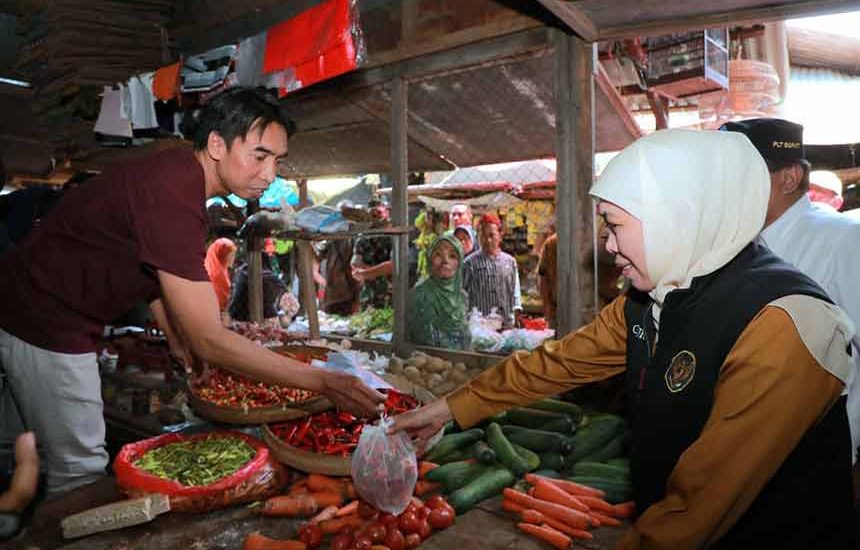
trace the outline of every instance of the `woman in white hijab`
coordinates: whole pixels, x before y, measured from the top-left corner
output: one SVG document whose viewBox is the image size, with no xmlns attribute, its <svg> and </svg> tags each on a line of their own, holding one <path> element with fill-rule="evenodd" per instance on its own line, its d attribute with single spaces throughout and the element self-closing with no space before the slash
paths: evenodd
<svg viewBox="0 0 860 550">
<path fill-rule="evenodd" d="M 393 430 L 406 429 L 423 441 L 451 417 L 464 429 L 507 408 L 625 373 L 633 496 L 640 514 L 620 547 L 627 549 L 760 549 L 854 548 L 850 442 L 843 392 L 852 367 L 847 351 L 854 327 L 818 286 L 754 240 L 763 226 L 769 193 L 769 177 L 764 161 L 746 138 L 738 133 L 664 130 L 638 140 L 613 159 L 591 191 L 610 232 L 607 246 L 633 287 L 602 310 L 592 323 L 531 353 L 518 352 L 439 401 L 397 418 Z"/>
</svg>

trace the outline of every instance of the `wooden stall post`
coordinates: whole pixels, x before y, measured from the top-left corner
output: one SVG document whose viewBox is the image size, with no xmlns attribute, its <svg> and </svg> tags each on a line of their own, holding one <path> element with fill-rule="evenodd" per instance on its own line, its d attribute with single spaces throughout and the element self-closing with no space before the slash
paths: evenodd
<svg viewBox="0 0 860 550">
<path fill-rule="evenodd" d="M 392 203 L 392 219 L 394 226 L 407 227 L 408 220 L 407 181 L 408 177 L 407 130 L 408 86 L 402 77 L 395 77 L 391 83 L 391 170 L 393 182 Z M 406 300 L 409 282 L 408 275 L 409 264 L 408 259 L 408 233 L 400 233 L 394 239 L 393 313 L 394 320 L 393 335 L 393 346 L 396 353 L 404 353 L 406 345 Z"/>
<path fill-rule="evenodd" d="M 556 207 L 558 242 L 557 282 L 558 288 L 557 331 L 560 336 L 577 329 L 593 313 L 594 301 L 592 290 L 595 278 L 592 268 L 592 207 L 588 192 L 593 180 L 595 141 L 594 101 L 595 93 L 595 49 L 593 44 L 557 29 L 554 33 L 554 90 L 556 106 L 556 145 L 557 167 Z"/>
<path fill-rule="evenodd" d="M 248 309 L 249 321 L 256 323 L 260 323 L 263 319 L 263 297 L 262 274 L 262 251 L 263 239 L 254 235 L 254 231 L 249 231 L 247 244 L 248 248 Z M 248 212 L 249 216 L 258 211 L 259 205 L 258 200 L 248 201 Z"/>
<path fill-rule="evenodd" d="M 315 287 L 313 276 L 314 253 L 311 242 L 306 240 L 295 240 L 298 253 L 298 271 L 300 287 L 301 300 L 309 326 L 309 338 L 314 341 L 320 338 L 320 332 Z M 309 206 L 307 180 L 302 178 L 297 183 L 301 208 Z"/>
</svg>

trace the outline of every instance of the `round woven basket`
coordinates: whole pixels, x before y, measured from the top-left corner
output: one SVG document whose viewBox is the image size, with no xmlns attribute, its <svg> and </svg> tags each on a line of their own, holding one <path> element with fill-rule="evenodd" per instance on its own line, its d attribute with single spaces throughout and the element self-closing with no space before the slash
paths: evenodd
<svg viewBox="0 0 860 550">
<path fill-rule="evenodd" d="M 263 439 L 271 450 L 273 455 L 284 464 L 301 471 L 309 473 L 317 473 L 335 476 L 347 476 L 351 474 L 351 456 L 345 457 L 309 452 L 286 443 L 274 434 L 267 424 L 261 428 Z M 415 385 L 402 376 L 385 374 L 383 378 L 400 392 L 410 395 L 422 403 L 429 403 L 436 399 L 434 395 L 425 388 Z M 431 439 L 428 445 L 429 449 L 442 436 L 442 430 Z"/>
<path fill-rule="evenodd" d="M 189 386 L 188 404 L 197 415 L 209 421 L 228 424 L 239 425 L 260 424 L 289 421 L 327 410 L 332 407 L 331 402 L 324 397 L 320 396 L 296 403 L 250 408 L 246 410 L 241 408 L 218 405 L 198 397 L 194 389 Z M 314 346 L 291 345 L 271 348 L 274 352 L 306 362 L 315 359 L 324 360 L 330 350 L 326 348 Z"/>
</svg>

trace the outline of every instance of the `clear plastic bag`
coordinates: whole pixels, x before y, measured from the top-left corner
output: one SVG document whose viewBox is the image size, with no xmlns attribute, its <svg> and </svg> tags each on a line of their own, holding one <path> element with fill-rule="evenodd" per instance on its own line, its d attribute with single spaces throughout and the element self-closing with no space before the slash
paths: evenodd
<svg viewBox="0 0 860 550">
<path fill-rule="evenodd" d="M 417 460 L 413 443 L 404 430 L 391 435 L 385 433 L 392 421 L 384 417 L 377 425 L 369 425 L 364 428 L 352 458 L 351 472 L 356 491 L 361 498 L 379 510 L 396 515 L 402 513 L 410 502 L 417 479 Z"/>
<path fill-rule="evenodd" d="M 484 351 L 495 352 L 500 349 L 502 342 L 502 338 L 498 331 L 501 327 L 501 317 L 496 313 L 494 308 L 492 313 L 486 316 L 483 315 L 474 307 L 468 317 L 468 325 L 473 349 Z"/>
</svg>

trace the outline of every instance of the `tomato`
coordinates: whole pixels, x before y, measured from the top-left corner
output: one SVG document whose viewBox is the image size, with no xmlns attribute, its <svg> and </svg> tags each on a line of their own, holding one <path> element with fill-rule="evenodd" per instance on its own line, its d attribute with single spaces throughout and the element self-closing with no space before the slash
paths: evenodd
<svg viewBox="0 0 860 550">
<path fill-rule="evenodd" d="M 383 543 L 386 546 L 391 550 L 405 550 L 405 538 L 402 532 L 395 527 L 389 528 Z"/>
<path fill-rule="evenodd" d="M 425 503 L 425 506 L 431 509 L 435 509 L 443 505 L 450 506 L 442 495 L 434 495 L 429 497 Z"/>
<path fill-rule="evenodd" d="M 322 542 L 322 532 L 318 524 L 307 524 L 299 529 L 299 537 L 302 542 L 304 542 L 307 547 L 312 549 L 320 546 Z"/>
<path fill-rule="evenodd" d="M 331 550 L 347 550 L 351 547 L 353 542 L 353 538 L 351 534 L 339 534 L 332 538 L 330 546 Z"/>
<path fill-rule="evenodd" d="M 416 516 L 420 519 L 424 519 L 428 517 L 431 511 L 431 509 L 425 506 L 416 509 Z"/>
<path fill-rule="evenodd" d="M 454 523 L 454 515 L 446 508 L 438 508 L 433 510 L 432 510 L 427 520 L 430 525 L 435 529 L 446 529 Z"/>
<path fill-rule="evenodd" d="M 417 533 L 420 528 L 420 521 L 414 512 L 410 512 L 406 511 L 400 516 L 399 523 L 400 530 L 405 534 Z"/>
<path fill-rule="evenodd" d="M 380 516 L 379 522 L 387 528 L 392 525 L 397 525 L 399 520 L 398 516 L 393 514 L 385 513 Z"/>
<path fill-rule="evenodd" d="M 353 543 L 353 547 L 357 550 L 368 550 L 373 544 L 373 542 L 369 536 L 365 534 L 356 536 Z"/>
<path fill-rule="evenodd" d="M 368 519 L 372 517 L 379 512 L 377 510 L 367 503 L 363 501 L 360 501 L 358 507 L 358 516 L 364 519 Z"/>
<path fill-rule="evenodd" d="M 386 527 L 380 523 L 377 522 L 372 524 L 366 528 L 365 533 L 370 537 L 374 544 L 380 542 L 385 539 L 387 532 Z"/>
<path fill-rule="evenodd" d="M 411 533 L 405 536 L 405 548 L 410 550 L 416 548 L 421 544 L 422 540 L 420 536 L 416 533 Z"/>
<path fill-rule="evenodd" d="M 433 529 L 428 522 L 426 518 L 422 520 L 419 520 L 419 528 L 418 533 L 421 537 L 423 541 L 430 537 L 433 533 Z"/>
</svg>

